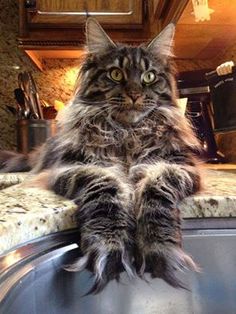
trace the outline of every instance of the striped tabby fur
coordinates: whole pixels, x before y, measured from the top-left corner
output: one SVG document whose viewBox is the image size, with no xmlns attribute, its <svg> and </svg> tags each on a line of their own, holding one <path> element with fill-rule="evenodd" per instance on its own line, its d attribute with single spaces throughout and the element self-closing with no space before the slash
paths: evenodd
<svg viewBox="0 0 236 314">
<path fill-rule="evenodd" d="M 199 147 L 186 118 L 182 116 L 176 104 L 175 86 L 170 58 L 174 32 L 174 27 L 171 23 L 148 45 L 132 47 L 114 43 L 94 19 L 88 18 L 86 31 L 88 52 L 81 69 L 78 84 L 74 98 L 68 106 L 60 123 L 58 134 L 47 142 L 41 150 L 36 160 L 32 161 L 34 174 L 38 172 L 46 185 L 58 194 L 73 200 L 79 206 L 76 215 L 80 237 L 80 245 L 83 256 L 67 268 L 72 271 L 80 271 L 87 267 L 95 274 L 95 282 L 91 292 L 97 293 L 112 279 L 119 279 L 120 272 L 126 271 L 131 278 L 137 274 L 142 277 L 146 273 L 150 273 L 152 277 L 159 277 L 175 287 L 183 287 L 176 275 L 176 270 L 181 269 L 198 270 L 190 256 L 181 249 L 181 220 L 178 208 L 179 202 L 200 189 L 200 176 L 194 154 Z M 12 158 L 11 162 L 2 163 L 2 172 L 18 169 Z M 145 78 L 153 82 L 145 83 Z M 111 76 L 114 71 L 115 79 Z"/>
</svg>

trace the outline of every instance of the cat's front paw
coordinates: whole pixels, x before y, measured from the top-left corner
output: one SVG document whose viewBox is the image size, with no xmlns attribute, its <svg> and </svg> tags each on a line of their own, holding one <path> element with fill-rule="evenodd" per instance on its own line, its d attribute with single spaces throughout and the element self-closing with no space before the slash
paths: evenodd
<svg viewBox="0 0 236 314">
<path fill-rule="evenodd" d="M 81 229 L 81 237 L 80 246 L 83 256 L 64 268 L 69 271 L 79 272 L 87 269 L 94 274 L 94 283 L 88 294 L 95 294 L 100 292 L 106 286 L 108 282 L 114 279 L 119 281 L 120 273 L 125 271 L 130 279 L 134 278 L 136 275 L 135 267 L 133 266 L 134 232 L 135 224 L 130 219 L 129 228 L 126 226 L 114 221 L 104 228 L 101 224 L 100 229 L 90 229 L 85 232 L 86 227 Z M 104 222 L 106 219 L 104 216 Z"/>
<path fill-rule="evenodd" d="M 150 273 L 152 278 L 161 278 L 165 281 L 172 286 L 176 288 L 182 288 L 187 289 L 184 283 L 179 279 L 177 275 L 178 271 L 184 271 L 188 270 L 195 271 L 200 271 L 200 269 L 195 263 L 192 258 L 179 247 L 174 245 L 157 243 L 139 249 L 136 254 L 135 261 L 136 269 L 139 276 L 143 277 L 145 273 Z"/>
</svg>

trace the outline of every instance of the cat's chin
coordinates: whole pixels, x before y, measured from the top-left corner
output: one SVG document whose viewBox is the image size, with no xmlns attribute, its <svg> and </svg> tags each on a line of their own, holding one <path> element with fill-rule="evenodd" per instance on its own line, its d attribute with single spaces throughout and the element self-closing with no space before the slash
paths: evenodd
<svg viewBox="0 0 236 314">
<path fill-rule="evenodd" d="M 136 110 L 125 110 L 115 115 L 115 120 L 122 124 L 128 125 L 129 124 L 136 124 L 143 120 L 149 113 L 150 112 L 144 112 Z"/>
</svg>

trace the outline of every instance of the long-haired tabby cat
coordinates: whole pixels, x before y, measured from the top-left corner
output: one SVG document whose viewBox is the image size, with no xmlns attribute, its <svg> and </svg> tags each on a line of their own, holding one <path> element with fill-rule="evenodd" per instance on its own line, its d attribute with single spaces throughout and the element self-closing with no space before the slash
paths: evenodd
<svg viewBox="0 0 236 314">
<path fill-rule="evenodd" d="M 172 48 L 175 25 L 170 24 L 155 38 L 147 45 L 132 47 L 114 43 L 94 19 L 88 18 L 86 28 L 88 53 L 80 71 L 79 83 L 75 97 L 68 106 L 60 123 L 58 134 L 49 140 L 33 158 L 33 172 L 41 174 L 45 184 L 56 193 L 72 200 L 79 206 L 76 215 L 81 249 L 83 256 L 70 266 L 69 270 L 80 271 L 87 267 L 95 274 L 95 280 L 92 292 L 98 292 L 112 279 L 118 279 L 120 272 L 126 271 L 131 278 L 137 274 L 142 277 L 146 273 L 150 273 L 153 278 L 160 277 L 174 287 L 182 287 L 182 282 L 176 277 L 176 270 L 181 269 L 197 270 L 195 263 L 181 248 L 181 221 L 178 206 L 179 202 L 200 189 L 200 175 L 193 154 L 198 148 L 198 143 L 186 119 L 176 105 L 175 85 L 171 63 Z M 31 167 L 25 156 L 13 155 L 8 160 L 6 151 L 1 158 L 2 172 L 26 170 Z"/>
</svg>

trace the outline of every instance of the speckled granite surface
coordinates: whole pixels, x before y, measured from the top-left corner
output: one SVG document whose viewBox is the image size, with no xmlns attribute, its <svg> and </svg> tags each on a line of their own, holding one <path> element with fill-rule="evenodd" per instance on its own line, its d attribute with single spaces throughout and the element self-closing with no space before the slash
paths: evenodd
<svg viewBox="0 0 236 314">
<path fill-rule="evenodd" d="M 187 198 L 181 205 L 181 210 L 184 218 L 203 217 L 236 217 L 236 171 L 225 171 L 207 170 L 204 177 L 205 183 L 205 190 L 200 194 L 193 197 Z"/>
<path fill-rule="evenodd" d="M 74 203 L 56 195 L 52 192 L 35 188 L 27 188 L 20 185 L 15 185 L 0 191 L 0 254 L 5 251 L 19 244 L 27 241 L 50 233 L 75 227 L 73 217 L 76 207 Z"/>
<path fill-rule="evenodd" d="M 75 223 L 73 219 L 73 215 L 76 209 L 76 205 L 72 202 L 56 195 L 49 191 L 41 190 L 38 188 L 28 188 L 16 183 L 26 180 L 27 174 L 0 174 L 0 188 L 7 187 L 0 191 L 0 254 L 19 244 L 50 233 L 75 227 Z M 236 217 L 236 172 L 232 171 L 225 171 L 207 170 L 205 174 L 206 188 L 203 193 L 185 200 L 180 206 L 183 218 L 204 217 Z"/>
<path fill-rule="evenodd" d="M 28 173 L 7 173 L 5 174 L 0 174 L 0 190 L 4 189 L 11 186 L 18 184 L 22 182 L 28 177 Z"/>
</svg>

